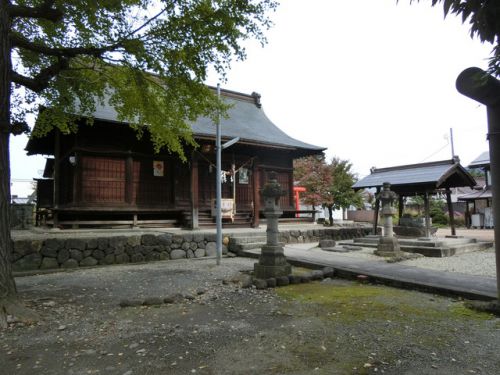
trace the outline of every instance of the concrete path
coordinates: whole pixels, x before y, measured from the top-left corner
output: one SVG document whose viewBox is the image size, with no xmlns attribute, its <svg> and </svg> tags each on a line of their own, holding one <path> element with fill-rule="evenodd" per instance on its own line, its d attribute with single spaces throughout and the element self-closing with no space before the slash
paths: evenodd
<svg viewBox="0 0 500 375">
<path fill-rule="evenodd" d="M 396 263 L 388 263 L 380 261 L 371 261 L 345 256 L 315 248 L 316 243 L 308 243 L 304 244 L 290 244 L 285 246 L 285 255 L 291 264 L 313 267 L 333 267 L 340 275 L 349 276 L 365 275 L 380 282 L 392 285 L 409 287 L 433 292 L 457 295 L 473 299 L 495 299 L 497 295 L 496 278 L 468 275 L 457 273 L 437 271 L 403 265 Z M 246 251 L 247 255 L 255 257 L 260 253 L 260 249 Z"/>
</svg>

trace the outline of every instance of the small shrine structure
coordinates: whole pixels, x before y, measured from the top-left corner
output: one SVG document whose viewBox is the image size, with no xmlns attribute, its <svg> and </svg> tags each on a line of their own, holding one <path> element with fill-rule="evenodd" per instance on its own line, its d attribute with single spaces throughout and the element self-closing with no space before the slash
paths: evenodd
<svg viewBox="0 0 500 375">
<path fill-rule="evenodd" d="M 440 161 L 382 168 L 371 168 L 371 174 L 360 180 L 353 185 L 353 189 L 357 190 L 371 188 L 376 188 L 378 197 L 384 183 L 390 183 L 391 188 L 399 197 L 399 217 L 402 216 L 404 205 L 404 197 L 414 196 L 416 195 L 423 196 L 425 209 L 425 223 L 426 237 L 430 237 L 430 206 L 429 201 L 431 196 L 441 192 L 445 193 L 446 197 L 449 215 L 449 219 L 452 235 L 456 235 L 452 203 L 451 198 L 451 188 L 467 186 L 473 187 L 477 184 L 474 179 L 461 164 L 458 157 L 454 157 L 453 159 Z M 378 222 L 380 199 L 376 199 L 375 210 L 374 233 L 376 233 Z"/>
</svg>

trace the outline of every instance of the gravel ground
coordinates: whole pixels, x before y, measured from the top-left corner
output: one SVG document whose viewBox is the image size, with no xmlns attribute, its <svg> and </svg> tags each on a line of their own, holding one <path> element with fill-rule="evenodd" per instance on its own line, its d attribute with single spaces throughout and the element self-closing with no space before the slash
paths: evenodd
<svg viewBox="0 0 500 375">
<path fill-rule="evenodd" d="M 495 255 L 494 248 L 455 255 L 450 257 L 437 258 L 429 257 L 421 257 L 414 259 L 402 261 L 398 263 L 410 266 L 448 272 L 453 272 L 471 275 L 476 275 L 490 277 L 496 277 Z M 384 258 L 373 254 L 375 249 L 371 248 L 363 248 L 362 250 L 347 252 L 349 253 L 335 253 L 340 257 L 349 257 L 378 262 L 385 262 Z"/>
<path fill-rule="evenodd" d="M 435 270 L 450 272 L 454 272 L 471 275 L 475 275 L 491 277 L 496 277 L 495 253 L 494 248 L 456 255 L 451 257 L 437 258 L 424 257 L 416 259 L 403 261 L 401 264 Z"/>
<path fill-rule="evenodd" d="M 412 291 L 359 283 L 335 278 L 274 289 L 260 290 L 241 287 L 255 260 L 243 258 L 224 258 L 221 266 L 216 266 L 214 259 L 170 261 L 135 265 L 110 266 L 17 278 L 18 289 L 23 300 L 41 315 L 41 321 L 33 326 L 12 322 L 8 330 L 0 331 L 0 361 L 2 374 L 107 374 L 111 375 L 162 374 L 210 374 L 214 375 L 263 374 L 411 374 L 500 374 L 500 362 L 497 352 L 500 345 L 500 319 L 466 309 L 460 300 Z M 118 306 L 124 300 L 154 300 L 167 297 L 171 302 L 158 305 L 123 307 Z"/>
</svg>

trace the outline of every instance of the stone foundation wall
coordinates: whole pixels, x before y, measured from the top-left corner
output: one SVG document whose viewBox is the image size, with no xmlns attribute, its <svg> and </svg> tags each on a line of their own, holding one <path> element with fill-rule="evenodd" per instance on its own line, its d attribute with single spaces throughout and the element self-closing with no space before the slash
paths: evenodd
<svg viewBox="0 0 500 375">
<path fill-rule="evenodd" d="M 197 258 L 215 255 L 215 234 L 206 234 L 202 233 L 192 234 L 186 234 L 181 235 L 163 234 L 146 234 L 140 235 L 91 238 L 51 238 L 43 240 L 22 240 L 14 241 L 13 251 L 11 255 L 14 271 L 24 271 L 42 269 L 71 268 L 100 265 L 131 263 L 150 261 L 189 258 Z M 223 247 L 223 252 L 227 252 L 227 248 Z"/>
<path fill-rule="evenodd" d="M 299 230 L 280 231 L 279 236 L 279 241 L 285 243 L 301 243 L 316 242 L 323 239 L 330 239 L 338 241 L 341 240 L 346 240 L 361 237 L 371 234 L 372 230 L 371 226 L 357 227 L 327 227 L 315 229 Z"/>
<path fill-rule="evenodd" d="M 101 265 L 145 262 L 161 260 L 173 260 L 187 258 L 198 258 L 216 255 L 216 235 L 212 233 L 193 233 L 173 234 L 166 233 L 162 234 L 148 234 L 125 236 L 82 238 L 49 238 L 42 240 L 14 240 L 11 256 L 14 272 L 66 268 L 72 268 Z M 326 229 L 302 230 L 295 230 L 280 232 L 280 241 L 287 243 L 314 242 L 324 238 L 329 238 L 337 240 L 364 236 L 370 233 L 370 228 L 324 228 Z M 223 245 L 223 254 L 227 253 L 227 247 Z M 232 235 L 224 232 L 224 236 L 230 237 Z"/>
</svg>

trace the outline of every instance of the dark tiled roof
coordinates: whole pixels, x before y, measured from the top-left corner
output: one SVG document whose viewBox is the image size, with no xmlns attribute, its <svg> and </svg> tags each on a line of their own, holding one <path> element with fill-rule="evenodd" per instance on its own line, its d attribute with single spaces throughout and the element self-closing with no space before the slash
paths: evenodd
<svg viewBox="0 0 500 375">
<path fill-rule="evenodd" d="M 491 199 L 492 197 L 492 193 L 491 189 L 483 189 L 481 190 L 473 191 L 473 192 L 466 194 L 461 195 L 456 198 L 460 201 L 471 201 L 483 199 Z"/>
<path fill-rule="evenodd" d="M 320 151 L 326 150 L 325 148 L 316 146 L 302 142 L 291 137 L 284 132 L 271 122 L 262 109 L 252 102 L 227 97 L 223 99 L 232 106 L 228 111 L 228 118 L 221 119 L 221 137 L 228 138 L 240 137 L 243 143 L 247 142 L 265 144 L 309 150 Z M 215 138 L 216 127 L 210 119 L 206 118 L 200 118 L 191 126 L 196 137 L 206 137 Z"/>
<path fill-rule="evenodd" d="M 490 158 L 489 151 L 484 151 L 486 152 L 481 153 L 478 157 L 471 162 L 468 167 L 471 168 L 477 168 L 490 165 Z"/>
<path fill-rule="evenodd" d="M 275 125 L 266 115 L 260 105 L 260 96 L 256 94 L 250 95 L 235 92 L 227 90 L 222 90 L 221 95 L 225 102 L 232 106 L 228 110 L 228 118 L 221 118 L 221 138 L 226 139 L 240 137 L 240 143 L 275 146 L 280 147 L 294 149 L 306 154 L 312 154 L 319 153 L 327 149 L 300 141 L 289 136 Z M 192 124 L 193 134 L 195 138 L 215 138 L 216 130 L 215 124 L 208 118 L 200 118 Z M 112 106 L 98 104 L 93 115 L 94 118 L 110 122 L 118 122 L 118 114 Z M 30 152 L 30 143 L 27 148 Z"/>
<path fill-rule="evenodd" d="M 352 185 L 354 189 L 381 187 L 384 182 L 389 182 L 394 190 L 419 191 L 430 188 L 435 189 L 447 187 L 474 186 L 475 182 L 473 178 L 459 163 L 454 160 L 445 160 L 436 162 L 424 163 L 386 168 L 377 169 L 373 169 L 371 174 Z"/>
</svg>

